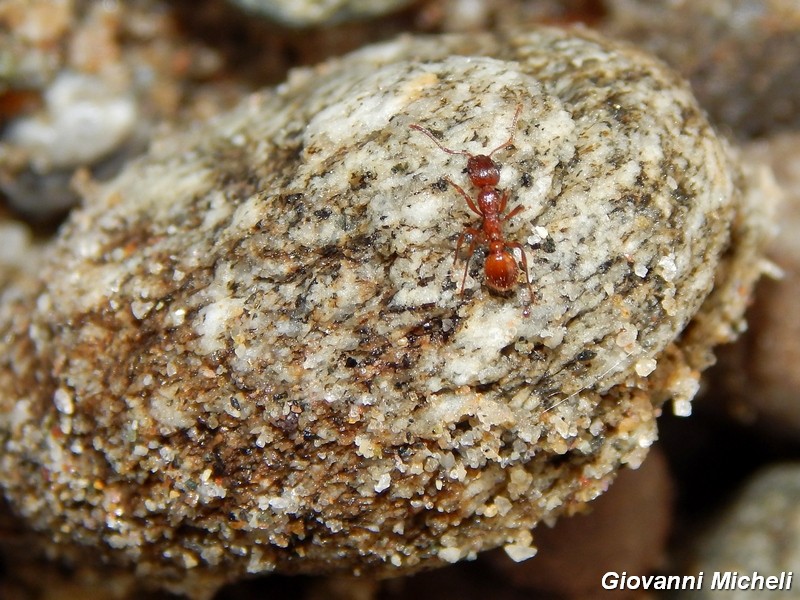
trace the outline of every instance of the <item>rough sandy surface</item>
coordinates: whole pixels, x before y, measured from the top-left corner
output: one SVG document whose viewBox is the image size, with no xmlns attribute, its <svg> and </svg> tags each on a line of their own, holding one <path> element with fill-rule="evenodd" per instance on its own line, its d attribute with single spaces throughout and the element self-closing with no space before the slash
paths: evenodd
<svg viewBox="0 0 800 600">
<path fill-rule="evenodd" d="M 30 291 L 5 298 L 0 308 L 0 481 L 14 508 L 62 552 L 83 547 L 116 564 L 135 564 L 141 577 L 201 596 L 199 580 L 227 581 L 248 573 L 333 571 L 393 575 L 466 558 L 498 545 L 519 561 L 535 553 L 530 530 L 541 520 L 572 512 L 601 493 L 622 464 L 638 466 L 656 436 L 655 420 L 665 399 L 685 414 L 713 345 L 736 335 L 751 284 L 758 275 L 768 202 L 757 201 L 759 178 L 741 171 L 680 80 L 653 58 L 586 33 L 541 29 L 524 35 L 405 38 L 292 74 L 286 84 L 251 97 L 238 109 L 191 133 L 163 140 L 108 184 L 84 187 L 86 206 L 72 215 Z M 516 105 L 523 105 L 511 147 L 495 153 L 510 207 L 524 207 L 502 230 L 525 250 L 536 297 L 520 284 L 505 295 L 490 293 L 476 252 L 462 297 L 459 292 L 463 262 L 452 268 L 455 243 L 463 229 L 481 224 L 446 178 L 475 194 L 462 171 L 467 157 L 443 152 L 410 124 L 426 126 L 449 148 L 480 154 L 507 141 Z"/>
</svg>

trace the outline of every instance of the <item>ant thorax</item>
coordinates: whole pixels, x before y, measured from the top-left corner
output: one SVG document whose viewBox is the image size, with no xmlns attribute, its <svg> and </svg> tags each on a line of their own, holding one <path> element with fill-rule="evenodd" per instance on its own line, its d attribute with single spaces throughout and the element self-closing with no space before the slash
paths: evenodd
<svg viewBox="0 0 800 600">
<path fill-rule="evenodd" d="M 501 210 L 501 196 L 499 192 L 496 188 L 484 188 L 479 191 L 477 199 L 479 209 L 484 218 L 492 216 L 496 218 Z"/>
</svg>

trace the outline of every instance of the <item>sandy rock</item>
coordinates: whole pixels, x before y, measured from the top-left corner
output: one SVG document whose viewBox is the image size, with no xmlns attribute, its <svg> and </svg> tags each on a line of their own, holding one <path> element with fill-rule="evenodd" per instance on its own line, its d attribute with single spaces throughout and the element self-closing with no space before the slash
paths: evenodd
<svg viewBox="0 0 800 600">
<path fill-rule="evenodd" d="M 389 576 L 458 561 L 499 545 L 521 560 L 536 553 L 530 530 L 540 521 L 578 510 L 605 490 L 621 465 L 639 466 L 656 436 L 655 419 L 667 399 L 685 415 L 713 345 L 734 338 L 760 264 L 768 204 L 709 125 L 684 84 L 656 60 L 586 33 L 542 29 L 518 35 L 405 38 L 292 74 L 285 84 L 251 97 L 236 110 L 186 135 L 164 139 L 110 183 L 86 188 L 87 198 L 51 247 L 36 289 L 0 303 L 0 482 L 15 511 L 31 526 L 52 535 L 53 553 L 86 554 L 131 567 L 146 581 L 202 597 L 218 583 L 261 572 L 337 572 Z M 472 257 L 463 295 L 459 292 L 464 263 L 452 264 L 458 236 L 481 223 L 449 180 L 476 195 L 463 172 L 467 157 L 502 146 L 513 135 L 513 145 L 494 152 L 509 207 L 523 207 L 501 230 L 525 254 L 534 291 L 532 298 L 521 274 L 505 295 L 487 287 L 481 250 Z M 446 154 L 411 124 L 418 124 L 459 154 Z"/>
</svg>

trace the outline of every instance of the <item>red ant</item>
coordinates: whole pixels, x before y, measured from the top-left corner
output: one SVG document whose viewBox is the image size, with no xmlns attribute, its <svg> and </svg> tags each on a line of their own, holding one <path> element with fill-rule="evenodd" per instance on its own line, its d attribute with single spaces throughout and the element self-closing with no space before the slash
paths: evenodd
<svg viewBox="0 0 800 600">
<path fill-rule="evenodd" d="M 410 126 L 426 135 L 444 152 L 454 155 L 464 155 L 468 157 L 466 172 L 471 183 L 478 188 L 477 200 L 473 201 L 465 191 L 448 177 L 444 179 L 461 194 L 472 211 L 482 218 L 480 228 L 465 227 L 458 239 L 454 259 L 454 265 L 458 258 L 459 251 L 465 238 L 471 237 L 460 293 L 463 294 L 470 261 L 479 243 L 486 243 L 490 249 L 484 265 L 486 284 L 492 289 L 501 293 L 509 291 L 516 284 L 519 268 L 512 252 L 513 249 L 519 249 L 521 256 L 521 261 L 531 300 L 534 296 L 529 277 L 525 251 L 521 243 L 505 240 L 502 229 L 502 223 L 517 215 L 524 208 L 520 204 L 503 216 L 509 196 L 509 191 L 502 191 L 497 188 L 500 178 L 499 167 L 491 158 L 494 153 L 512 145 L 518 119 L 523 105 L 519 103 L 510 128 L 511 134 L 508 140 L 487 154 L 474 155 L 465 151 L 455 151 L 443 146 L 430 131 L 416 124 Z"/>
</svg>

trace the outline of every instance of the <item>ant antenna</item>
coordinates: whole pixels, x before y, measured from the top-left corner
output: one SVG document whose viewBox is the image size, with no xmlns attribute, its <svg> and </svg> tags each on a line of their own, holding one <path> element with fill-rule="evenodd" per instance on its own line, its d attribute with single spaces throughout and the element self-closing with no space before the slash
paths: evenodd
<svg viewBox="0 0 800 600">
<path fill-rule="evenodd" d="M 597 383 L 627 359 L 633 356 L 633 352 L 625 351 L 625 356 L 621 358 L 602 373 L 595 378 L 595 383 Z M 552 410 L 574 398 L 590 387 L 591 386 L 587 385 L 551 406 L 540 413 L 540 416 Z"/>
<path fill-rule="evenodd" d="M 471 154 L 465 151 L 455 151 L 445 147 L 439 142 L 429 130 L 417 124 L 411 124 L 409 127 L 418 131 L 419 131 L 427 136 L 443 151 L 449 154 L 454 155 L 459 155 L 472 156 Z"/>
<path fill-rule="evenodd" d="M 523 107 L 522 103 L 518 103 L 515 114 L 512 121 L 510 128 L 510 136 L 507 141 L 492 150 L 488 155 L 490 157 L 497 151 L 512 145 L 516 132 L 516 127 L 518 119 L 521 113 L 522 107 Z"/>
<path fill-rule="evenodd" d="M 431 139 L 442 151 L 452 155 L 464 155 L 470 157 L 475 156 L 466 151 L 456 151 L 443 146 L 434 136 L 431 131 L 417 124 L 411 124 L 409 127 L 421 132 Z M 492 150 L 487 156 L 491 157 L 496 152 L 511 145 L 513 141 L 516 131 L 516 126 L 523 107 L 522 103 L 518 103 L 516 109 L 510 128 L 510 136 L 505 142 Z"/>
</svg>

